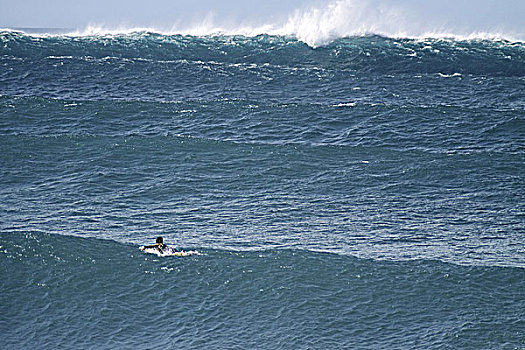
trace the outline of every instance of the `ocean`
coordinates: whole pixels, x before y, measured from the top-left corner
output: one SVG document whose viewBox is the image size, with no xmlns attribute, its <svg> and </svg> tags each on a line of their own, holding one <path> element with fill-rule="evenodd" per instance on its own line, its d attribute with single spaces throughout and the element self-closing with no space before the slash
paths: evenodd
<svg viewBox="0 0 525 350">
<path fill-rule="evenodd" d="M 3 349 L 454 349 L 525 349 L 525 43 L 500 39 L 404 38 L 369 34 L 343 37 L 314 46 L 289 35 L 193 35 L 134 31 L 125 33 L 63 34 L 6 30 L 0 32 L 0 315 Z M 169 245 L 199 253 L 181 257 L 161 257 L 138 250 L 141 245 L 153 244 L 158 235 Z"/>
</svg>

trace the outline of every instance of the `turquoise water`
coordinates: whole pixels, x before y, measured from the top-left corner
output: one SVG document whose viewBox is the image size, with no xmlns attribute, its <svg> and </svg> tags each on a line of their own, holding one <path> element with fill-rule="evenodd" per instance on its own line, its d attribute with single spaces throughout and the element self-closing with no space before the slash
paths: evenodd
<svg viewBox="0 0 525 350">
<path fill-rule="evenodd" d="M 397 39 L 373 36 L 344 38 L 314 49 L 293 38 L 274 36 L 216 36 L 198 37 L 140 32 L 131 34 L 83 36 L 35 35 L 7 31 L 0 33 L 0 205 L 1 330 L 6 348 L 119 348 L 400 349 L 520 349 L 525 347 L 524 153 L 525 149 L 525 46 L 519 42 Z M 183 257 L 159 257 L 138 251 L 140 245 L 153 243 L 157 235 L 176 247 L 201 253 Z"/>
</svg>

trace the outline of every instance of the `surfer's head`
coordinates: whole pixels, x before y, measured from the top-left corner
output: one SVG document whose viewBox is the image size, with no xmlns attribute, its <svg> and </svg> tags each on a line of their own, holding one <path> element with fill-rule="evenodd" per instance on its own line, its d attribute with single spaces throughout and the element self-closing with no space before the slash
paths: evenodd
<svg viewBox="0 0 525 350">
<path fill-rule="evenodd" d="M 159 236 L 159 237 L 156 238 L 156 243 L 159 244 L 163 244 L 163 238 Z"/>
</svg>

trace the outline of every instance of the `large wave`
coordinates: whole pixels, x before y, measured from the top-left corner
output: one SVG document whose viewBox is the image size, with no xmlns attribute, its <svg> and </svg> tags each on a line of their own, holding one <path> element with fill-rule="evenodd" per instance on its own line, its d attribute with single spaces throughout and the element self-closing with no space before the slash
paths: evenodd
<svg viewBox="0 0 525 350">
<path fill-rule="evenodd" d="M 215 34 L 253 36 L 264 34 L 295 37 L 313 47 L 323 46 L 339 38 L 370 35 L 377 35 L 393 38 L 448 38 L 460 40 L 505 40 L 513 42 L 525 42 L 525 26 L 508 4 L 499 4 L 489 0 L 485 0 L 477 4 L 474 12 L 469 3 L 463 0 L 420 3 L 408 0 L 334 0 L 326 2 L 316 2 L 312 0 L 293 10 L 274 16 L 260 16 L 253 14 L 246 16 L 241 20 L 234 21 L 212 11 L 191 23 L 178 20 L 171 27 L 151 25 L 147 26 L 118 26 L 98 23 L 94 23 L 75 30 L 69 30 L 62 33 L 77 36 L 86 36 L 116 34 L 126 34 L 134 32 L 151 32 L 168 35 L 179 34 L 184 35 L 203 36 Z"/>
</svg>

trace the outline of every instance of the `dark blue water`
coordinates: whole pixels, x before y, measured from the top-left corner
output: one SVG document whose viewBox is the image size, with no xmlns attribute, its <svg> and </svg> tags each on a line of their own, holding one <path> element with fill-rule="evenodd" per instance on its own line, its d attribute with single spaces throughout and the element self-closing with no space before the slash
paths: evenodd
<svg viewBox="0 0 525 350">
<path fill-rule="evenodd" d="M 0 268 L 2 280 L 0 329 L 6 348 L 97 348 L 420 349 L 522 349 L 525 345 L 525 47 L 522 42 L 395 39 L 376 36 L 343 38 L 315 49 L 293 38 L 263 35 L 255 37 L 229 36 L 199 37 L 145 33 L 87 36 L 33 35 L 10 31 L 0 33 Z M 139 245 L 153 243 L 157 235 L 182 249 L 200 251 L 200 255 L 161 258 L 138 251 Z"/>
</svg>

